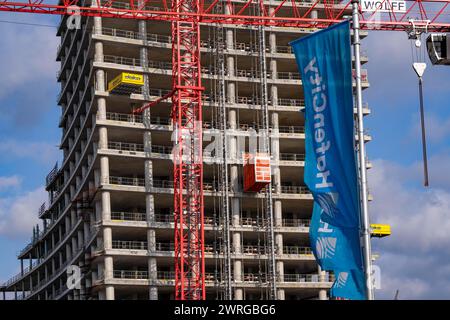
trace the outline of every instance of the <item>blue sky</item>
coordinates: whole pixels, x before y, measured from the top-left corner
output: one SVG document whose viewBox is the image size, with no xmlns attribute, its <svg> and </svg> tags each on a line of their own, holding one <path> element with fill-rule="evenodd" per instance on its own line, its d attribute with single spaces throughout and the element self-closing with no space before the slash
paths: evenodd
<svg viewBox="0 0 450 320">
<path fill-rule="evenodd" d="M 411 67 L 411 48 L 406 34 L 376 31 L 363 41 L 363 48 L 369 53 L 369 63 L 363 67 L 368 69 L 370 88 L 364 92 L 364 101 L 369 103 L 372 113 L 366 120 L 366 125 L 374 140 L 368 144 L 368 155 L 374 166 L 369 172 L 369 188 L 375 199 L 370 205 L 372 222 L 392 223 L 393 235 L 389 238 L 373 240 L 373 250 L 381 255 L 376 264 L 381 267 L 382 288 L 376 292 L 378 298 L 391 299 L 398 288 L 400 299 L 413 299 L 450 298 L 450 256 L 447 252 L 450 244 L 450 108 L 450 67 L 433 67 L 429 64 L 424 77 L 424 86 L 430 167 L 430 188 L 426 189 L 422 186 L 421 147 L 419 126 L 417 78 Z M 56 103 L 58 88 L 56 80 L 57 64 L 55 60 L 57 43 L 56 30 L 52 28 L 17 25 L 0 22 L 0 69 L 4 78 L 0 87 L 0 258 L 0 281 L 4 281 L 19 271 L 19 264 L 16 258 L 17 252 L 27 244 L 30 238 L 33 224 L 37 222 L 37 208 L 48 198 L 43 189 L 45 177 L 60 156 L 57 145 L 60 139 L 60 130 L 57 126 L 60 111 Z M 44 24 L 57 25 L 58 17 L 0 14 L 0 20 L 21 21 Z"/>
</svg>

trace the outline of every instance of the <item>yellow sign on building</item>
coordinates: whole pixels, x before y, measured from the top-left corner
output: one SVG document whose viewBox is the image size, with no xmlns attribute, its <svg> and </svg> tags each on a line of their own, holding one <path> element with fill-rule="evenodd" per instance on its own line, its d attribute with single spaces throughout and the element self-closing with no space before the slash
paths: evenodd
<svg viewBox="0 0 450 320">
<path fill-rule="evenodd" d="M 140 74 L 128 73 L 123 72 L 109 82 L 108 87 L 108 92 L 115 94 L 129 94 L 138 92 L 144 84 L 144 76 Z"/>
</svg>

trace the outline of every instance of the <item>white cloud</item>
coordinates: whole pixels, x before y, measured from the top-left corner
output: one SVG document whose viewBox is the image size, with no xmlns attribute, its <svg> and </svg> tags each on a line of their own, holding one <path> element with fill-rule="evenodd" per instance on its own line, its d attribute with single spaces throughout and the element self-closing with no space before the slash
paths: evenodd
<svg viewBox="0 0 450 320">
<path fill-rule="evenodd" d="M 400 298 L 409 299 L 450 298 L 450 257 L 447 253 L 450 241 L 450 182 L 442 183 L 437 187 L 425 188 L 420 186 L 421 178 L 421 164 L 414 164 L 410 166 L 401 166 L 397 164 L 381 160 L 375 160 L 373 169 L 369 171 L 369 182 L 374 199 L 370 206 L 372 222 L 387 223 L 392 226 L 392 235 L 386 239 L 373 239 L 374 250 L 382 255 L 377 263 L 381 267 L 382 279 L 382 289 L 377 293 L 380 298 L 392 299 L 396 290 L 400 289 Z M 448 155 L 437 155 L 432 158 L 436 164 L 445 163 Z M 438 165 L 432 172 L 439 172 L 448 179 L 449 174 Z"/>
<path fill-rule="evenodd" d="M 446 118 L 447 117 L 436 115 L 434 112 L 429 114 L 425 114 L 425 120 L 427 140 L 434 143 L 445 142 L 444 140 L 450 136 L 450 117 Z M 421 131 L 420 122 L 418 112 L 412 116 L 413 125 L 411 136 L 417 139 L 420 137 Z"/>
<path fill-rule="evenodd" d="M 14 140 L 6 140 L 4 141 L 0 141 L 0 153 L 2 153 L 4 158 L 29 158 L 40 162 L 47 165 L 57 161 L 56 160 L 59 158 L 60 153 L 58 147 L 49 143 L 43 142 L 29 142 Z"/>
<path fill-rule="evenodd" d="M 16 188 L 20 186 L 21 182 L 21 178 L 17 176 L 13 175 L 15 176 L 5 177 L 1 177 L 0 175 L 0 191 L 10 188 Z"/>
<path fill-rule="evenodd" d="M 13 238 L 18 238 L 26 236 L 31 236 L 33 226 L 38 223 L 38 209 L 47 198 L 47 195 L 43 187 L 40 187 L 35 190 L 30 191 L 16 197 L 0 198 L 0 235 L 7 236 Z"/>
</svg>

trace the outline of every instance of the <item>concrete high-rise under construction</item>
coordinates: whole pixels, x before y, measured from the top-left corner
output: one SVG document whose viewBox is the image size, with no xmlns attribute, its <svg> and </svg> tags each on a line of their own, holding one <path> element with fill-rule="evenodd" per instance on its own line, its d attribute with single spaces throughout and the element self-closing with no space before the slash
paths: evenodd
<svg viewBox="0 0 450 320">
<path fill-rule="evenodd" d="M 56 55 L 62 66 L 57 76 L 62 88 L 57 102 L 61 107 L 62 139 L 63 163 L 52 170 L 45 180 L 50 199 L 38 211 L 42 224 L 34 228 L 32 240 L 19 254 L 21 272 L 2 285 L 0 290 L 16 299 L 64 299 L 73 300 L 96 299 L 174 299 L 174 240 L 172 148 L 173 142 L 170 99 L 162 101 L 138 116 L 133 110 L 170 92 L 172 84 L 171 27 L 170 22 L 82 17 L 78 29 L 76 23 L 68 25 L 66 15 L 61 21 L 57 34 L 62 39 Z M 309 245 L 309 224 L 314 200 L 303 182 L 304 154 L 304 124 L 301 79 L 288 42 L 315 31 L 313 27 L 309 29 L 201 24 L 201 57 L 204 92 L 203 107 L 204 148 L 225 131 L 230 132 L 225 149 L 230 161 L 212 161 L 218 154 L 205 152 L 204 175 L 205 275 L 207 300 L 226 298 L 225 272 L 231 273 L 231 298 L 236 299 L 326 299 L 334 276 L 319 269 Z M 269 131 L 272 173 L 270 202 L 267 189 L 260 192 L 243 192 L 242 142 L 248 147 L 251 136 L 260 136 L 265 129 Z M 144 80 L 138 91 L 127 86 L 114 92 L 107 84 L 123 73 L 142 76 Z M 296 7 L 310 12 L 312 18 L 321 17 L 326 9 L 323 5 L 312 6 L 306 1 Z M 114 1 L 113 5 L 125 8 L 129 3 Z M 368 87 L 367 74 L 363 70 L 363 87 Z M 267 1 L 273 11 L 280 1 Z M 273 217 L 273 224 L 268 223 L 269 214 Z M 286 2 L 282 10 L 290 8 Z"/>
</svg>

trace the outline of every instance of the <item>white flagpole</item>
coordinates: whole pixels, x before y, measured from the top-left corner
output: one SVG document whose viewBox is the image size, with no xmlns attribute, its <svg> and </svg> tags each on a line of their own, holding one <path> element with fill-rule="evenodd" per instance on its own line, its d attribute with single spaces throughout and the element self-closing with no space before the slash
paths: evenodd
<svg viewBox="0 0 450 320">
<path fill-rule="evenodd" d="M 363 242 L 364 270 L 365 274 L 367 294 L 366 298 L 370 301 L 374 299 L 372 276 L 371 254 L 370 231 L 368 208 L 368 193 L 367 186 L 366 157 L 365 152 L 363 118 L 362 96 L 361 75 L 360 47 L 359 22 L 359 13 L 358 15 L 359 0 L 352 0 L 352 13 L 353 45 L 355 58 L 356 80 L 356 98 L 358 121 L 359 154 L 360 182 L 361 205 L 360 230 Z"/>
</svg>

